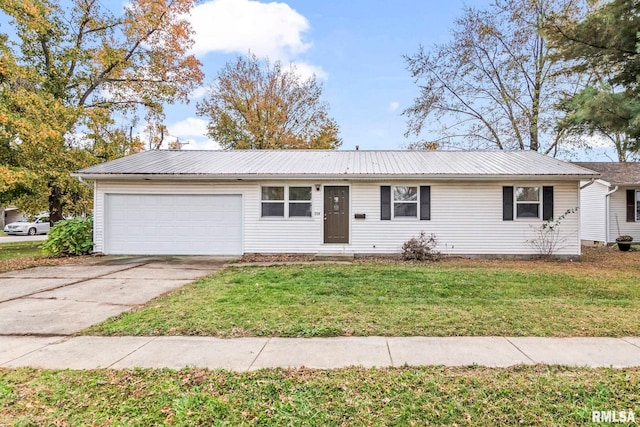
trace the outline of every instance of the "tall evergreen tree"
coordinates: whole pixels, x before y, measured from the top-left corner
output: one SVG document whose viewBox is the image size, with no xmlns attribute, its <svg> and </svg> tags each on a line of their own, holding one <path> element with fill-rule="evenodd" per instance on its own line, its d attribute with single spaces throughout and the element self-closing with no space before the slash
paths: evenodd
<svg viewBox="0 0 640 427">
<path fill-rule="evenodd" d="M 567 115 L 558 125 L 559 129 L 575 133 L 598 134 L 611 139 L 617 147 L 619 160 L 624 161 L 630 152 L 637 152 L 640 148 L 640 0 L 614 0 L 600 3 L 582 20 L 572 20 L 558 14 L 549 20 L 544 32 L 558 57 L 572 64 L 572 71 L 577 74 L 590 73 L 596 78 L 579 93 L 566 96 L 560 105 Z"/>
</svg>

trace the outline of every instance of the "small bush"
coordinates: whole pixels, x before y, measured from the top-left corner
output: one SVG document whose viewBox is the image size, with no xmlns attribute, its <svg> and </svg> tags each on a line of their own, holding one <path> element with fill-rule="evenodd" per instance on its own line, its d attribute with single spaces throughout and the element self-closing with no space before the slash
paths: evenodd
<svg viewBox="0 0 640 427">
<path fill-rule="evenodd" d="M 421 232 L 418 238 L 412 238 L 403 244 L 402 249 L 402 259 L 409 261 L 437 261 L 440 257 L 440 253 L 434 249 L 437 245 L 437 240 L 434 234 L 426 235 L 425 232 Z"/>
<path fill-rule="evenodd" d="M 539 226 L 534 228 L 534 238 L 526 241 L 541 257 L 548 258 L 552 257 L 560 250 L 567 246 L 567 241 L 573 236 L 570 234 L 562 234 L 560 225 L 567 216 L 577 212 L 579 208 L 575 207 L 567 210 L 560 216 L 556 219 L 546 220 Z"/>
<path fill-rule="evenodd" d="M 93 228 L 93 221 L 91 217 L 83 217 L 60 221 L 53 226 L 49 232 L 48 237 L 43 246 L 43 251 L 46 255 L 55 256 L 74 256 L 87 254 L 91 253 L 93 246 L 92 234 Z"/>
</svg>

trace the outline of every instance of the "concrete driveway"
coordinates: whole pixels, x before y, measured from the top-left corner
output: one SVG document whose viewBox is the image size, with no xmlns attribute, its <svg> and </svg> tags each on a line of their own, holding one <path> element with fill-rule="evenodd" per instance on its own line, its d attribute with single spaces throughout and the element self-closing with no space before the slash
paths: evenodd
<svg viewBox="0 0 640 427">
<path fill-rule="evenodd" d="M 25 335 L 52 336 L 69 335 L 144 303 L 162 294 L 182 286 L 219 269 L 228 259 L 216 257 L 103 257 L 89 264 L 39 267 L 0 274 L 0 335 Z"/>
</svg>

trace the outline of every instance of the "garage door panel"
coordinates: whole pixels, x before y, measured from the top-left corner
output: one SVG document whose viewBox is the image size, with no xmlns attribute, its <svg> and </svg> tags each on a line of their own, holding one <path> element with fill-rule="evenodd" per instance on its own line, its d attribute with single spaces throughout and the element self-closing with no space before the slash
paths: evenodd
<svg viewBox="0 0 640 427">
<path fill-rule="evenodd" d="M 242 199 L 240 195 L 147 195 L 107 194 L 105 202 L 105 252 L 113 254 L 188 254 L 233 255 L 242 254 Z"/>
</svg>

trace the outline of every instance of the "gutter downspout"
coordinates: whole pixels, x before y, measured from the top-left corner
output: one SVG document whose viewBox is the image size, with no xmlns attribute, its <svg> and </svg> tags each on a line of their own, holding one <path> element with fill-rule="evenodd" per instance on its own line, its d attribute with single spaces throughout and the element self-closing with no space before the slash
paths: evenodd
<svg viewBox="0 0 640 427">
<path fill-rule="evenodd" d="M 591 178 L 591 180 L 585 184 L 581 186 L 580 185 L 580 190 L 581 190 L 591 185 L 595 182 L 596 178 Z"/>
<path fill-rule="evenodd" d="M 86 182 L 81 176 L 78 176 L 76 177 L 80 183 L 88 187 L 89 188 L 94 189 L 94 185 L 92 185 Z"/>
<path fill-rule="evenodd" d="M 605 194 L 605 224 L 606 228 L 605 233 L 605 244 L 606 246 L 609 242 L 610 222 L 610 195 L 618 191 L 619 187 L 619 186 L 616 185 L 613 190 L 612 190 Z"/>
</svg>

